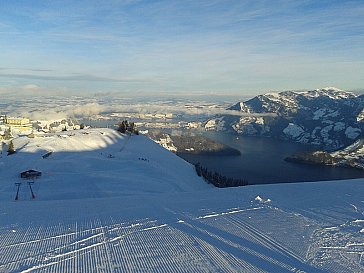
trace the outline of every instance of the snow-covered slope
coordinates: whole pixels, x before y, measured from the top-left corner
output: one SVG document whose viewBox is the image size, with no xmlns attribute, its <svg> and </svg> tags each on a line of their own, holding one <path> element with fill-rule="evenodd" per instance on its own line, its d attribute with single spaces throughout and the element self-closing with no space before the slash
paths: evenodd
<svg viewBox="0 0 364 273">
<path fill-rule="evenodd" d="M 275 137 L 292 140 L 298 142 L 317 145 L 327 149 L 335 149 L 343 147 L 352 143 L 361 136 L 363 136 L 364 126 L 363 120 L 364 96 L 359 96 L 333 87 L 329 87 L 310 91 L 300 92 L 289 91 L 277 93 L 269 93 L 255 97 L 253 99 L 243 102 L 239 102 L 228 109 L 238 111 L 249 115 L 241 118 L 226 117 L 226 126 L 241 134 L 250 135 L 261 135 Z"/>
<path fill-rule="evenodd" d="M 89 130 L 78 130 L 46 135 L 42 137 L 32 139 L 27 137 L 20 137 L 13 140 L 17 153 L 10 156 L 3 155 L 1 163 L 0 175 L 5 182 L 0 193 L 0 197 L 7 199 L 14 194 L 14 182 L 18 181 L 20 173 L 29 169 L 34 169 L 42 172 L 42 179 L 34 185 L 39 200 L 52 199 L 63 199 L 125 195 L 145 192 L 150 193 L 187 191 L 201 189 L 208 187 L 201 179 L 196 176 L 193 166 L 184 161 L 143 136 L 130 136 L 122 135 L 111 129 L 91 129 Z M 47 158 L 42 157 L 52 151 Z M 23 190 L 28 193 L 27 188 Z"/>
<path fill-rule="evenodd" d="M 364 170 L 364 139 L 359 139 L 354 143 L 343 149 L 330 153 L 330 155 L 338 160 L 338 164 L 336 165 L 346 166 L 350 166 L 358 168 Z"/>
<path fill-rule="evenodd" d="M 195 175 L 193 167 L 143 136 L 125 136 L 108 129 L 94 129 L 67 132 L 36 139 L 19 138 L 14 141 L 18 153 L 10 156 L 2 155 L 0 161 L 0 272 L 216 272 L 363 272 L 364 218 L 364 179 L 343 181 L 252 186 L 221 189 L 211 187 Z M 30 168 L 42 171 L 42 176 L 32 185 L 36 198 L 32 199 L 28 182 L 19 177 L 19 173 Z M 21 183 L 19 201 L 14 201 L 17 187 L 13 183 Z"/>
<path fill-rule="evenodd" d="M 286 158 L 287 161 L 303 163 L 311 164 L 326 165 L 345 167 L 355 168 L 360 169 L 364 171 L 364 139 L 359 139 L 354 143 L 344 148 L 331 153 L 323 151 L 319 151 L 303 153 L 295 154 L 290 156 Z"/>
</svg>

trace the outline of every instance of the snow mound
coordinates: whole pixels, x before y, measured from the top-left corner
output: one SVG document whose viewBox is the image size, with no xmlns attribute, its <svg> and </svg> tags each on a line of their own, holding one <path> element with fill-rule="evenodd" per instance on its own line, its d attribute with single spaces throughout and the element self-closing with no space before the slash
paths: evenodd
<svg viewBox="0 0 364 273">
<path fill-rule="evenodd" d="M 269 199 L 264 199 L 258 195 L 259 196 L 256 196 L 254 200 L 257 202 L 264 204 L 272 202 L 271 201 L 271 199 L 267 198 Z"/>
<path fill-rule="evenodd" d="M 125 137 L 118 133 L 117 131 L 109 129 L 91 129 L 87 130 L 69 131 L 58 133 L 45 135 L 34 139 L 30 139 L 25 136 L 14 139 L 14 146 L 20 148 L 19 152 L 30 153 L 35 153 L 46 150 L 56 152 L 78 152 L 89 151 L 106 148 L 107 146 L 115 144 L 119 141 L 122 142 Z"/>
</svg>

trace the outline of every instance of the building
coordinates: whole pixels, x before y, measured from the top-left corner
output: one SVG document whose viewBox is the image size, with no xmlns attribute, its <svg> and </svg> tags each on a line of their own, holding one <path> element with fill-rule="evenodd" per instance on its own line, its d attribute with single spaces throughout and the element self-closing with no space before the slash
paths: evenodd
<svg viewBox="0 0 364 273">
<path fill-rule="evenodd" d="M 26 118 L 6 118 L 5 116 L 5 123 L 9 125 L 13 125 L 20 126 L 28 125 L 30 124 L 30 120 Z"/>
<path fill-rule="evenodd" d="M 12 132 L 17 133 L 23 134 L 24 133 L 28 133 L 32 132 L 32 124 L 31 124 L 29 119 L 27 118 L 19 118 L 7 117 L 5 116 L 4 122 L 5 120 L 5 125 L 9 127 L 10 128 Z"/>
</svg>

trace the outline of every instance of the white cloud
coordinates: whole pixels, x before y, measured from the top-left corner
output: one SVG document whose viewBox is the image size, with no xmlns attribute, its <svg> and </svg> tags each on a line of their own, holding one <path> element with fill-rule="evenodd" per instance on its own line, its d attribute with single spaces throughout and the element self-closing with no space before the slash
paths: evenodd
<svg viewBox="0 0 364 273">
<path fill-rule="evenodd" d="M 113 104 L 109 103 L 90 102 L 91 99 L 79 98 L 59 98 L 59 102 L 54 98 L 50 99 L 38 97 L 33 103 L 28 103 L 26 107 L 25 107 L 21 100 L 18 105 L 10 103 L 6 110 L 8 111 L 10 115 L 21 116 L 27 117 L 34 120 L 52 120 L 66 118 L 76 118 L 97 117 L 95 116 L 111 113 L 128 113 L 151 114 L 167 114 L 171 113 L 179 115 L 193 115 L 201 117 L 206 116 L 204 117 L 219 115 L 246 116 L 250 116 L 250 114 L 244 113 L 237 111 L 225 110 L 226 105 L 216 105 L 209 103 L 186 103 L 182 102 L 176 103 L 172 101 L 168 102 L 140 103 L 135 103 L 131 102 L 127 104 L 123 104 L 118 102 Z M 77 101 L 81 99 L 84 101 L 82 104 Z M 262 114 L 262 116 L 269 116 L 272 114 Z M 108 99 L 112 102 L 112 97 Z"/>
<path fill-rule="evenodd" d="M 35 94 L 40 93 L 41 89 L 38 85 L 34 84 L 27 84 L 23 86 L 22 89 L 26 92 L 27 92 L 31 94 Z"/>
<path fill-rule="evenodd" d="M 91 117 L 99 114 L 107 110 L 108 107 L 101 105 L 97 103 L 87 103 L 89 104 L 81 105 L 77 105 L 66 110 L 66 113 L 71 117 L 77 116 L 82 117 Z"/>
</svg>

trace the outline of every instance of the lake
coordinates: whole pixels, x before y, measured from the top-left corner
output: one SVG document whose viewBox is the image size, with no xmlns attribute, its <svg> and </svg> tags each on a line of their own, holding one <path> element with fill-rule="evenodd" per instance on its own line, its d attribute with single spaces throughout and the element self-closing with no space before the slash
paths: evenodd
<svg viewBox="0 0 364 273">
<path fill-rule="evenodd" d="M 212 171 L 216 171 L 228 177 L 241 178 L 248 180 L 249 184 L 265 184 L 272 183 L 301 182 L 358 178 L 364 177 L 364 171 L 354 169 L 316 165 L 308 165 L 288 162 L 284 161 L 284 158 L 297 152 L 308 151 L 313 149 L 311 147 L 300 144 L 287 142 L 275 139 L 254 137 L 246 137 L 238 136 L 221 132 L 208 132 L 204 135 L 213 140 L 220 142 L 238 150 L 241 152 L 241 156 L 215 156 L 207 155 L 185 154 L 179 156 L 192 163 L 200 162 L 202 166 L 206 167 Z"/>
</svg>

